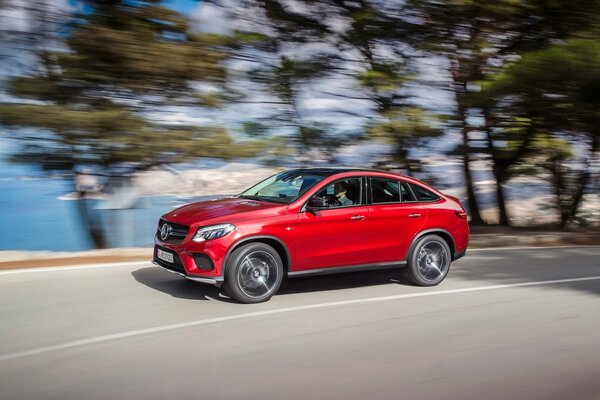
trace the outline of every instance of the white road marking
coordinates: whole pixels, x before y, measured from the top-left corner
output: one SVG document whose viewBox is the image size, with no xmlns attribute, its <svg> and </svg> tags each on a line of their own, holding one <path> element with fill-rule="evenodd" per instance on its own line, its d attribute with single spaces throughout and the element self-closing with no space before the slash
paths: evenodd
<svg viewBox="0 0 600 400">
<path fill-rule="evenodd" d="M 467 254 L 464 256 L 467 257 L 471 252 L 480 251 L 505 250 L 532 250 L 555 249 L 582 248 L 599 248 L 599 246 L 594 244 L 588 245 L 580 245 L 574 244 L 572 245 L 557 245 L 535 246 L 519 246 L 491 247 L 481 248 L 467 249 Z"/>
<path fill-rule="evenodd" d="M 300 311 L 333 307 L 363 304 L 412 298 L 463 293 L 519 287 L 534 286 L 600 280 L 600 276 L 584 277 L 554 280 L 538 281 L 486 286 L 405 294 L 340 301 L 313 304 L 267 310 L 198 320 L 123 332 L 109 335 L 99 336 L 22 351 L 0 355 L 0 361 L 4 361 L 77 347 L 137 336 L 215 323 L 246 319 L 257 317 L 294 312 Z"/>
<path fill-rule="evenodd" d="M 146 261 L 126 262 L 91 264 L 86 264 L 67 266 L 48 267 L 30 268 L 7 270 L 0 271 L 0 276 L 7 275 L 29 273 L 50 272 L 76 270 L 116 267 L 146 265 L 144 264 L 151 265 L 151 260 Z M 464 259 L 468 259 L 469 254 L 479 251 L 488 251 L 495 250 L 499 251 L 522 250 L 538 250 L 550 248 L 551 249 L 556 249 L 577 248 L 600 249 L 599 245 L 566 245 L 562 246 L 542 246 L 520 247 L 496 247 L 469 249 L 467 250 L 467 254 Z"/>
<path fill-rule="evenodd" d="M 27 273 L 52 272 L 60 271 L 81 270 L 88 269 L 105 268 L 118 267 L 129 266 L 148 265 L 152 265 L 151 260 L 146 261 L 126 262 L 88 264 L 67 266 L 49 267 L 30 268 L 7 270 L 0 271 L 0 275 L 7 275 Z"/>
</svg>

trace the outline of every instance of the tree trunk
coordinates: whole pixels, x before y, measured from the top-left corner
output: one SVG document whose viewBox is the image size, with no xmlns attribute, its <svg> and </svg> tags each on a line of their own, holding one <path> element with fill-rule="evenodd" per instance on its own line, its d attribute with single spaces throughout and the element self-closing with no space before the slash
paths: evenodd
<svg viewBox="0 0 600 400">
<path fill-rule="evenodd" d="M 106 248 L 106 238 L 101 226 L 94 223 L 89 212 L 85 198 L 86 193 L 84 190 L 80 190 L 77 186 L 77 173 L 74 173 L 73 178 L 73 184 L 77 198 L 76 202 L 79 215 L 84 229 L 88 234 L 95 248 L 100 249 Z"/>
<path fill-rule="evenodd" d="M 562 160 L 559 158 L 555 158 L 549 164 L 547 168 L 551 174 L 551 185 L 552 183 L 556 204 L 556 208 L 558 212 L 559 220 L 559 225 L 564 228 L 566 225 L 566 213 L 563 211 L 565 210 L 564 203 L 565 178 L 561 169 L 562 167 Z"/>
<path fill-rule="evenodd" d="M 476 225 L 486 225 L 481 216 L 474 189 L 474 185 L 470 169 L 470 151 L 468 133 L 468 129 L 465 112 L 461 99 L 461 94 L 455 89 L 455 96 L 457 103 L 458 114 L 461 125 L 461 129 L 463 145 L 463 170 L 467 195 L 468 208 L 471 215 L 471 224 Z M 456 81 L 455 84 L 459 84 Z"/>
<path fill-rule="evenodd" d="M 590 152 L 585 164 L 583 172 L 578 180 L 579 184 L 574 194 L 573 195 L 571 203 L 566 213 L 561 218 L 561 227 L 563 228 L 567 226 L 569 222 L 575 218 L 580 208 L 585 191 L 592 174 L 591 172 L 591 168 L 594 158 L 600 147 L 600 136 L 597 134 L 593 134 Z"/>
<path fill-rule="evenodd" d="M 561 210 L 560 221 L 560 225 L 558 226 L 562 229 L 565 229 L 567 226 L 571 218 L 568 212 L 566 212 L 563 210 Z"/>
<path fill-rule="evenodd" d="M 507 210 L 506 205 L 504 189 L 503 185 L 505 178 L 498 167 L 497 160 L 496 150 L 494 146 L 491 130 L 491 125 L 489 115 L 486 109 L 484 111 L 485 127 L 488 147 L 492 162 L 492 170 L 494 175 L 496 190 L 496 196 L 499 218 L 499 224 L 505 226 L 510 226 L 510 221 Z"/>
<path fill-rule="evenodd" d="M 471 223 L 475 225 L 486 225 L 481 216 L 474 189 L 474 185 L 470 169 L 470 152 L 468 142 L 468 134 L 465 126 L 463 128 L 463 144 L 465 147 L 463 157 L 463 170 L 465 178 L 465 183 L 467 194 L 468 207 L 471 214 Z"/>
<path fill-rule="evenodd" d="M 510 226 L 510 220 L 508 214 L 506 205 L 504 189 L 503 184 L 503 180 L 499 177 L 497 172 L 495 172 L 496 178 L 495 177 L 496 185 L 496 193 L 497 203 L 499 215 L 499 224 L 505 226 Z"/>
</svg>

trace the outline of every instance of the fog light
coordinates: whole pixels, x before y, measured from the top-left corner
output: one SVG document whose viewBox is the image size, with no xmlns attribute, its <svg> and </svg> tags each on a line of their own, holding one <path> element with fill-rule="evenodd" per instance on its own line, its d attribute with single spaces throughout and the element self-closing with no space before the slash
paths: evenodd
<svg viewBox="0 0 600 400">
<path fill-rule="evenodd" d="M 213 270 L 214 266 L 214 265 L 210 257 L 205 254 L 199 253 L 197 253 L 192 255 L 194 261 L 197 268 L 204 271 L 209 271 Z"/>
</svg>

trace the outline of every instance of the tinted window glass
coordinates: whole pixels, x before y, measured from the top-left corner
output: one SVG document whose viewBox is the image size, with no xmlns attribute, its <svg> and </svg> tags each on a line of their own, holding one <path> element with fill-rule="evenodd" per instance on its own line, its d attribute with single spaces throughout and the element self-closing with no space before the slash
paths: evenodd
<svg viewBox="0 0 600 400">
<path fill-rule="evenodd" d="M 334 208 L 343 207 L 361 204 L 361 178 L 349 178 L 347 179 L 339 180 L 330 184 L 318 192 L 314 197 L 323 197 L 328 199 L 330 204 L 329 208 Z"/>
<path fill-rule="evenodd" d="M 422 187 L 417 185 L 412 184 L 410 185 L 417 198 L 420 201 L 433 201 L 438 199 L 439 197 L 432 192 Z"/>
<path fill-rule="evenodd" d="M 371 178 L 370 183 L 372 199 L 372 204 L 389 203 L 395 203 L 400 202 L 400 193 L 399 182 L 396 180 L 377 178 Z"/>
<path fill-rule="evenodd" d="M 411 202 L 415 201 L 414 195 L 408 186 L 408 183 L 402 181 L 400 185 L 401 189 L 401 196 L 402 202 Z"/>
<path fill-rule="evenodd" d="M 241 194 L 240 197 L 288 204 L 295 200 L 323 179 L 325 176 L 316 175 L 293 171 L 286 171 L 273 176 L 259 183 Z"/>
</svg>

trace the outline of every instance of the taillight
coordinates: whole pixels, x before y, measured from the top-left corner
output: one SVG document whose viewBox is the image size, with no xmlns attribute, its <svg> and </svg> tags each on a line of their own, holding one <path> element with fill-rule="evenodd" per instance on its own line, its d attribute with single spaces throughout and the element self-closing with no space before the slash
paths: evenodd
<svg viewBox="0 0 600 400">
<path fill-rule="evenodd" d="M 458 218 L 463 219 L 467 219 L 467 213 L 463 210 L 455 210 L 455 213 Z"/>
</svg>

